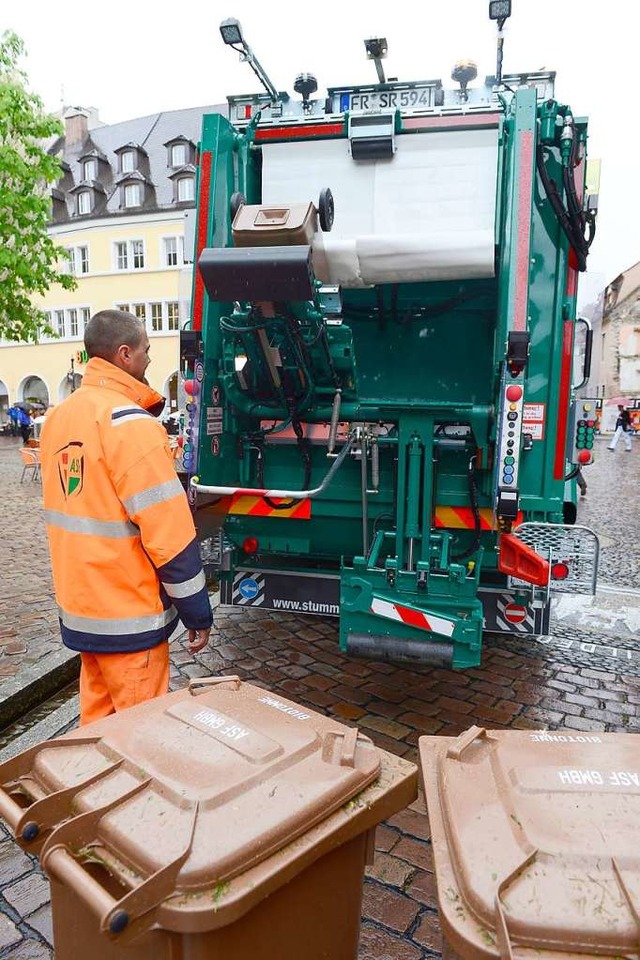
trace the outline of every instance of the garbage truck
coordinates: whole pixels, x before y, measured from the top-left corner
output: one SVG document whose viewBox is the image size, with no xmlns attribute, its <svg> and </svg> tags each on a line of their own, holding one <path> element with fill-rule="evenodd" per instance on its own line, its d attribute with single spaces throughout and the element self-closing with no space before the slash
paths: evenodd
<svg viewBox="0 0 640 960">
<path fill-rule="evenodd" d="M 299 74 L 292 95 L 277 90 L 250 48 L 237 19 L 221 24 L 222 39 L 250 63 L 262 86 L 256 95 L 228 96 L 228 115 L 204 115 L 198 154 L 191 323 L 181 334 L 180 363 L 187 398 L 183 464 L 207 573 L 220 583 L 222 604 L 339 617 L 339 647 L 348 656 L 468 668 L 481 663 L 483 631 L 523 637 L 546 633 L 553 594 L 595 592 L 599 543 L 594 532 L 576 523 L 575 475 L 593 460 L 595 401 L 585 397 L 590 348 L 576 371 L 576 347 L 582 327 L 576 311 L 577 282 L 594 235 L 597 197 L 586 189 L 587 121 L 554 97 L 554 72 L 503 73 L 500 32 L 496 74 L 482 82 L 472 61 L 456 63 L 449 89 L 440 79 L 408 82 L 385 77 L 386 38 L 369 39 L 364 46 L 377 71 L 377 83 L 333 87 L 321 95 L 314 75 Z"/>
</svg>

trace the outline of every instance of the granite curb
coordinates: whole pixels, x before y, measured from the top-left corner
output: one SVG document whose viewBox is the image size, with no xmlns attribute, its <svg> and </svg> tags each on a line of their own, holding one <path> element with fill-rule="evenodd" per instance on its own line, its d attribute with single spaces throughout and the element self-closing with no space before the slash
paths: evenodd
<svg viewBox="0 0 640 960">
<path fill-rule="evenodd" d="M 80 670 L 80 655 L 62 646 L 58 651 L 50 654 L 43 660 L 26 669 L 22 669 L 15 677 L 3 680 L 0 686 L 0 730 L 17 720 L 29 711 L 57 693 L 64 687 L 78 678 Z"/>
</svg>

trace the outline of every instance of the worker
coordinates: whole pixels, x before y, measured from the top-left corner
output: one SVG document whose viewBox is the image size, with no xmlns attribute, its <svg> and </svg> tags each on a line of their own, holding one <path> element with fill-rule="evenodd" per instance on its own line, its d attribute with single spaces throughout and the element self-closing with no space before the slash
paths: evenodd
<svg viewBox="0 0 640 960">
<path fill-rule="evenodd" d="M 166 432 L 156 418 L 165 400 L 149 386 L 144 375 L 149 361 L 149 341 L 142 321 L 121 310 L 105 310 L 95 314 L 87 324 L 84 340 L 89 359 L 81 386 L 49 413 L 42 431 L 41 454 L 44 507 L 63 644 L 81 654 L 80 693 L 80 723 L 85 724 L 168 691 L 169 665 L 168 639 L 181 619 L 188 632 L 187 649 L 193 654 L 204 648 L 209 639 L 212 617 L 192 516 L 184 490 L 176 475 Z"/>
</svg>

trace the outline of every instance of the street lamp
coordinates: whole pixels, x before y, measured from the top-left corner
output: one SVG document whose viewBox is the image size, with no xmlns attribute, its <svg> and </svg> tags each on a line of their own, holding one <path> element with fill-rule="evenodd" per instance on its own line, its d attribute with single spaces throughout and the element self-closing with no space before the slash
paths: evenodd
<svg viewBox="0 0 640 960">
<path fill-rule="evenodd" d="M 70 363 L 70 369 L 67 375 L 67 380 L 70 384 L 71 392 L 74 392 L 75 388 L 74 358 L 71 356 Z"/>
</svg>

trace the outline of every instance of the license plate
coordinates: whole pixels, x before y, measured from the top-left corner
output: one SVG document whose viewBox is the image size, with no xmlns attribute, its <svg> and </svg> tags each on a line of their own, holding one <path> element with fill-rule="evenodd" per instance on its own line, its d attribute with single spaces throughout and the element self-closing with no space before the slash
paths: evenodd
<svg viewBox="0 0 640 960">
<path fill-rule="evenodd" d="M 398 90 L 359 92 L 349 94 L 349 111 L 355 112 L 396 109 L 407 110 L 420 110 L 432 106 L 432 87 L 427 86 Z"/>
</svg>

